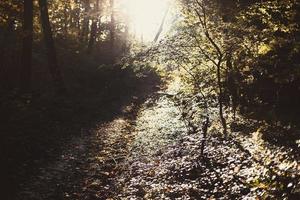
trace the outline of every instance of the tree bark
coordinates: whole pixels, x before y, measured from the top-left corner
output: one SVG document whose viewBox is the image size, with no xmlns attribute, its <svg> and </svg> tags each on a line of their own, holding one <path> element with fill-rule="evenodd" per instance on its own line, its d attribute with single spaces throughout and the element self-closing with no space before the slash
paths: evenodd
<svg viewBox="0 0 300 200">
<path fill-rule="evenodd" d="M 96 1 L 95 10 L 95 16 L 93 16 L 93 20 L 92 22 L 90 35 L 87 51 L 88 55 L 89 54 L 92 52 L 94 45 L 96 37 L 97 29 L 98 28 L 97 25 L 99 18 L 99 0 Z"/>
<path fill-rule="evenodd" d="M 219 114 L 221 121 L 221 123 L 223 127 L 223 133 L 226 138 L 228 134 L 227 129 L 227 124 L 226 120 L 224 116 L 223 105 L 223 96 L 224 96 L 222 87 L 221 78 L 221 64 L 222 58 L 219 58 L 219 61 L 216 67 L 217 67 L 217 80 L 219 91 L 218 97 L 219 105 Z"/>
<path fill-rule="evenodd" d="M 82 26 L 82 30 L 80 35 L 80 39 L 79 39 L 81 43 L 85 43 L 87 40 L 89 29 L 89 20 L 90 4 L 90 0 L 85 0 L 84 3 L 85 10 L 84 11 L 84 18 Z"/>
<path fill-rule="evenodd" d="M 39 0 L 40 11 L 42 28 L 43 30 L 44 39 L 47 51 L 48 63 L 49 68 L 55 87 L 56 88 L 58 93 L 65 93 L 66 91 L 60 67 L 59 68 L 57 57 L 56 50 L 52 33 L 51 25 L 50 25 L 48 9 L 47 0 Z"/>
<path fill-rule="evenodd" d="M 64 25 L 63 30 L 64 34 L 64 38 L 67 38 L 68 32 L 68 23 L 69 25 L 68 19 L 69 21 L 68 11 L 67 2 L 64 2 L 65 6 L 64 4 L 64 14 L 63 12 L 64 18 Z"/>
<path fill-rule="evenodd" d="M 209 126 L 210 120 L 208 116 L 208 114 L 205 118 L 205 120 L 202 125 L 202 130 L 203 136 L 201 144 L 200 155 L 203 156 L 204 156 L 204 152 L 207 138 L 207 133 Z"/>
<path fill-rule="evenodd" d="M 89 54 L 92 53 L 92 52 L 94 45 L 96 37 L 97 27 L 97 20 L 94 19 L 91 26 L 91 29 L 89 41 L 87 49 L 87 53 Z"/>
<path fill-rule="evenodd" d="M 115 54 L 115 21 L 114 4 L 114 0 L 110 0 L 111 16 L 110 33 L 110 42 L 111 54 L 112 62 L 114 62 Z"/>
<path fill-rule="evenodd" d="M 22 91 L 29 91 L 31 87 L 31 78 L 32 52 L 33 32 L 33 0 L 24 0 L 24 6 L 23 27 L 23 37 L 22 56 L 21 58 L 22 62 L 20 74 L 20 87 Z"/>
</svg>

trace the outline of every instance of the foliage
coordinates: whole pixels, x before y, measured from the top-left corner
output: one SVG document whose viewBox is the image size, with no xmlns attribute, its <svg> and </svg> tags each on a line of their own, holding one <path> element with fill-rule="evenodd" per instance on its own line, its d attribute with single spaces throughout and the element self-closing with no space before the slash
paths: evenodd
<svg viewBox="0 0 300 200">
<path fill-rule="evenodd" d="M 55 0 L 53 1 L 48 1 L 49 18 L 55 45 L 59 47 L 65 45 L 63 51 L 58 51 L 58 57 L 66 50 L 74 52 L 78 52 L 80 56 L 84 57 L 88 54 L 95 57 L 95 53 L 100 54 L 98 63 L 107 64 L 112 62 L 112 57 L 120 58 L 127 51 L 130 41 L 126 28 L 128 21 L 124 20 L 125 14 L 121 12 L 120 5 L 116 3 L 113 14 L 108 0 L 103 1 L 91 0 L 83 0 L 61 1 Z M 23 15 L 23 1 L 8 0 L 0 1 L 0 41 L 1 47 L 0 51 L 1 81 L 0 90 L 10 90 L 14 88 L 20 88 L 20 78 L 22 62 L 20 59 L 22 54 L 20 50 L 23 45 L 23 41 L 26 35 L 23 29 L 24 16 Z M 33 90 L 36 89 L 37 81 L 35 77 L 38 72 L 36 65 L 40 65 L 40 56 L 47 55 L 47 53 L 41 45 L 43 37 L 40 23 L 39 6 L 36 0 L 33 7 L 34 19 L 33 23 L 34 31 L 33 60 L 32 64 L 33 66 L 31 73 L 33 78 L 32 84 Z M 115 45 L 113 46 L 115 55 L 111 55 L 111 42 L 112 22 L 110 18 L 112 14 L 115 15 L 114 34 Z M 46 63 L 42 63 L 44 66 Z"/>
<path fill-rule="evenodd" d="M 167 69 L 178 69 L 180 75 L 186 83 L 188 88 L 192 88 L 194 94 L 202 94 L 212 101 L 217 102 L 220 95 L 219 101 L 231 107 L 235 116 L 235 112 L 238 106 L 240 113 L 276 124 L 279 121 L 287 124 L 298 120 L 297 113 L 299 113 L 299 69 L 299 2 L 292 0 L 287 2 L 277 1 L 252 2 L 236 1 L 223 2 L 206 0 L 183 0 L 177 2 L 180 10 L 180 15 L 169 36 L 162 41 L 156 47 L 160 56 L 159 63 L 164 62 Z M 218 63 L 220 74 L 220 82 L 218 85 Z"/>
<path fill-rule="evenodd" d="M 43 184 L 41 193 L 47 198 L 70 198 L 89 199 L 106 197 L 161 199 L 189 198 L 202 199 L 226 198 L 230 199 L 258 197 L 264 198 L 286 198 L 299 191 L 299 159 L 300 67 L 299 63 L 300 53 L 300 4 L 298 0 L 253 0 L 175 0 L 172 5 L 178 12 L 166 37 L 157 43 L 156 39 L 148 46 L 133 39 L 129 32 L 129 22 L 120 2 L 112 0 L 70 0 L 34 1 L 33 7 L 24 4 L 32 1 L 0 0 L 0 106 L 1 158 L 5 159 L 3 181 L 8 180 L 7 188 L 14 188 L 17 182 L 22 182 L 32 175 L 33 168 L 42 166 L 51 157 L 61 157 L 54 169 L 50 167 L 41 170 L 41 176 L 36 176 L 36 180 L 30 180 L 23 192 L 30 195 L 38 190 L 35 185 Z M 68 92 L 61 96 L 53 92 L 53 82 L 59 79 Z M 67 142 L 72 135 L 76 135 L 74 145 Z M 164 76 L 164 85 L 159 85 L 160 79 L 157 73 Z M 22 86 L 31 83 L 31 89 L 22 91 Z M 68 154 L 59 153 L 61 143 Z M 15 195 L 15 190 L 6 192 Z M 45 48 L 41 40 L 46 42 Z M 33 41 L 31 36 L 33 26 Z"/>
<path fill-rule="evenodd" d="M 241 12 L 237 17 L 235 28 L 239 30 L 236 34 L 243 36 L 241 41 L 243 46 L 234 55 L 234 64 L 237 70 L 237 83 L 240 88 L 240 105 L 248 107 L 261 107 L 270 112 L 274 112 L 277 119 L 267 119 L 274 121 L 285 119 L 288 112 L 291 118 L 285 120 L 288 121 L 295 117 L 295 113 L 299 112 L 299 107 L 296 102 L 299 98 L 298 94 L 299 78 L 299 36 L 299 27 L 297 22 L 299 19 L 299 2 L 295 1 L 289 1 L 289 3 L 278 1 L 267 1 L 267 2 L 253 5 L 246 10 Z"/>
</svg>

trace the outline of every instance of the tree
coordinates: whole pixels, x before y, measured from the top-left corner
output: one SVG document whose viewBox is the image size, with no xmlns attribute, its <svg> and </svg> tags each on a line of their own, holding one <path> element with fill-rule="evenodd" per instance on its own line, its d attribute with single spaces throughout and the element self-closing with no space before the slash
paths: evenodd
<svg viewBox="0 0 300 200">
<path fill-rule="evenodd" d="M 171 59 L 175 60 L 175 64 L 180 66 L 191 78 L 196 91 L 205 91 L 206 95 L 213 99 L 215 95 L 217 97 L 219 117 L 223 128 L 223 133 L 226 138 L 228 132 L 226 119 L 224 116 L 224 99 L 225 95 L 223 87 L 224 72 L 227 54 L 230 54 L 230 50 L 231 46 L 225 43 L 223 39 L 223 33 L 222 28 L 225 26 L 220 17 L 216 6 L 213 1 L 203 0 L 195 0 L 189 1 L 185 0 L 181 0 L 181 9 L 183 20 L 177 28 L 176 32 L 167 43 L 168 48 L 167 49 L 168 55 Z"/>
<path fill-rule="evenodd" d="M 90 11 L 90 0 L 84 0 L 84 17 L 82 27 L 80 38 L 80 42 L 83 43 L 85 43 L 87 41 L 89 30 Z"/>
<path fill-rule="evenodd" d="M 33 32 L 33 1 L 31 0 L 24 0 L 24 4 L 23 31 L 23 39 L 22 56 L 21 61 L 22 59 L 22 63 L 20 75 L 20 87 L 23 91 L 27 91 L 30 89 L 31 81 L 31 72 L 32 56 L 32 52 Z"/>
<path fill-rule="evenodd" d="M 39 0 L 40 13 L 41 17 L 41 22 L 43 31 L 44 39 L 47 51 L 48 64 L 51 75 L 58 93 L 63 93 L 66 91 L 63 79 L 61 70 L 58 64 L 57 56 L 54 41 L 52 34 L 51 25 L 50 25 L 48 9 L 47 2 L 46 0 Z"/>
<path fill-rule="evenodd" d="M 171 5 L 169 5 L 166 10 L 160 26 L 158 31 L 154 39 L 154 42 L 157 42 L 162 32 L 164 27 L 165 21 L 169 12 L 170 6 Z"/>
<path fill-rule="evenodd" d="M 209 25 L 208 24 L 208 19 L 212 17 L 210 15 L 213 13 L 208 13 L 207 6 L 211 2 L 204 0 L 200 1 L 196 0 L 197 7 L 193 10 L 196 14 L 198 21 L 198 23 L 201 27 L 202 32 L 207 44 L 208 44 L 211 50 L 207 52 L 207 49 L 203 48 L 201 44 L 199 43 L 198 47 L 200 51 L 207 59 L 209 61 L 214 65 L 216 71 L 218 91 L 219 116 L 223 127 L 223 133 L 226 137 L 227 135 L 227 125 L 226 120 L 224 116 L 224 106 L 223 99 L 225 95 L 224 96 L 222 81 L 221 69 L 224 63 L 226 57 L 226 53 L 227 49 L 222 50 L 222 48 L 220 44 L 218 44 L 218 38 L 212 36 L 213 32 Z M 214 22 L 216 21 L 211 20 Z M 197 39 L 196 40 L 199 42 Z"/>
<path fill-rule="evenodd" d="M 99 9 L 99 0 L 96 0 L 95 6 L 94 7 L 94 11 L 92 23 L 91 28 L 89 42 L 87 50 L 88 53 L 91 53 L 92 52 L 96 37 L 97 29 L 98 28 L 99 14 L 100 10 Z"/>
<path fill-rule="evenodd" d="M 115 53 L 115 36 L 116 38 L 115 29 L 115 19 L 114 4 L 114 0 L 110 0 L 110 4 L 111 14 L 110 19 L 111 17 L 110 28 L 110 46 L 112 59 L 112 63 L 114 61 Z"/>
</svg>

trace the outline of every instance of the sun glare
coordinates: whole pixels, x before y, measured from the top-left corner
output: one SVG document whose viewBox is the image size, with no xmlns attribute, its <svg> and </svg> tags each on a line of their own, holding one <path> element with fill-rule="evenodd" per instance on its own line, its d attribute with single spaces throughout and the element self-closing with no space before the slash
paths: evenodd
<svg viewBox="0 0 300 200">
<path fill-rule="evenodd" d="M 168 0 L 126 0 L 125 7 L 126 12 L 128 13 L 129 19 L 131 23 L 131 31 L 136 37 L 141 39 L 145 41 L 150 41 L 154 39 L 157 32 L 168 9 Z"/>
</svg>

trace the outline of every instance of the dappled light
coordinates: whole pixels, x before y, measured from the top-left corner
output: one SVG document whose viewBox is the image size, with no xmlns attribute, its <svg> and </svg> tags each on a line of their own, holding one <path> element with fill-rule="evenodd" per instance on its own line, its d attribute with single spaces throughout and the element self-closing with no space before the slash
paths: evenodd
<svg viewBox="0 0 300 200">
<path fill-rule="evenodd" d="M 0 0 L 0 200 L 153 200 L 217 200 L 246 199 L 269 200 L 300 200 L 300 33 L 300 2 L 296 0 L 253 0 L 75 0 Z"/>
</svg>

